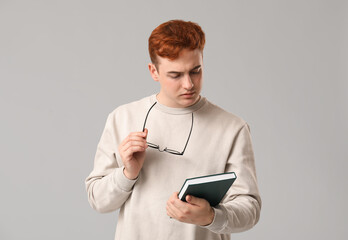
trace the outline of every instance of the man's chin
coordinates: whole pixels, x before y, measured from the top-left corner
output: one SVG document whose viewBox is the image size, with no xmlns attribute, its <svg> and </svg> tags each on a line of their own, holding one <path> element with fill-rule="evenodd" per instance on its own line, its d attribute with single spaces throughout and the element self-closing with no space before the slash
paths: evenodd
<svg viewBox="0 0 348 240">
<path fill-rule="evenodd" d="M 199 101 L 200 97 L 201 96 L 196 97 L 196 96 L 192 97 L 189 97 L 191 98 L 185 97 L 181 98 L 179 102 L 182 107 L 188 107 L 193 105 L 197 102 Z"/>
</svg>

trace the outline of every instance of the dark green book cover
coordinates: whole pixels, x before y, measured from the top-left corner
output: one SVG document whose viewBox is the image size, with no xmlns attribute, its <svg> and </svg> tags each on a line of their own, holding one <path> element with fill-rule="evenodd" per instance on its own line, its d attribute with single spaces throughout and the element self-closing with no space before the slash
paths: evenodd
<svg viewBox="0 0 348 240">
<path fill-rule="evenodd" d="M 186 179 L 179 193 L 179 199 L 185 201 L 187 195 L 191 195 L 197 197 L 206 199 L 212 207 L 218 205 L 228 190 L 234 182 L 236 178 L 235 172 L 229 172 L 227 173 L 217 174 L 204 176 L 193 178 Z"/>
</svg>

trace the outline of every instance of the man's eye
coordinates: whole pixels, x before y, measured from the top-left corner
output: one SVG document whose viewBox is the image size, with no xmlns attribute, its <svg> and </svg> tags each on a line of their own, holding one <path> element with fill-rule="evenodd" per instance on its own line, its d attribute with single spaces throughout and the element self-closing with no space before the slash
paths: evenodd
<svg viewBox="0 0 348 240">
<path fill-rule="evenodd" d="M 191 72 L 191 74 L 195 74 L 193 75 L 198 74 L 201 72 L 199 71 L 194 71 L 196 72 Z"/>
<path fill-rule="evenodd" d="M 175 76 L 171 76 L 171 78 L 176 79 L 180 77 L 180 75 L 173 75 Z"/>
</svg>

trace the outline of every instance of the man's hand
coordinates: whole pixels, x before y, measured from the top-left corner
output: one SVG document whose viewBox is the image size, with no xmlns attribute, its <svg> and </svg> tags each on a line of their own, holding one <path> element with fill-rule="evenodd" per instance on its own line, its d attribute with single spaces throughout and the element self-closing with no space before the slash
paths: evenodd
<svg viewBox="0 0 348 240">
<path fill-rule="evenodd" d="M 148 132 L 146 128 L 144 132 L 134 132 L 129 134 L 122 142 L 119 147 L 119 152 L 124 165 L 125 166 L 124 171 L 125 176 L 129 179 L 135 179 L 137 178 L 142 167 L 144 162 L 145 156 L 145 151 L 148 146 L 146 142 L 146 139 Z"/>
<path fill-rule="evenodd" d="M 214 209 L 210 206 L 209 202 L 204 199 L 191 196 L 186 196 L 186 202 L 181 201 L 178 197 L 178 192 L 175 192 L 170 198 L 167 202 L 167 215 L 171 217 L 176 219 L 181 222 L 189 223 L 198 225 L 203 226 L 211 224 L 214 218 Z"/>
</svg>

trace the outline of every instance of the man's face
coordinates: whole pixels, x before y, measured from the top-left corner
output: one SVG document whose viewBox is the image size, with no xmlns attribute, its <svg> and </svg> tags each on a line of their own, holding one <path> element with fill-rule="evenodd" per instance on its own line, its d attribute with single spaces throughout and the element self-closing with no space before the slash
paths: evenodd
<svg viewBox="0 0 348 240">
<path fill-rule="evenodd" d="M 157 96 L 157 98 L 160 103 L 169 107 L 182 108 L 190 106 L 196 103 L 200 98 L 200 94 L 202 86 L 203 74 L 203 58 L 202 53 L 199 49 L 193 50 L 189 50 L 183 49 L 180 53 L 179 57 L 175 60 L 171 60 L 157 56 L 159 64 L 158 65 L 158 70 L 151 62 L 149 65 L 150 72 L 154 80 L 159 82 L 161 86 L 160 92 Z"/>
</svg>

